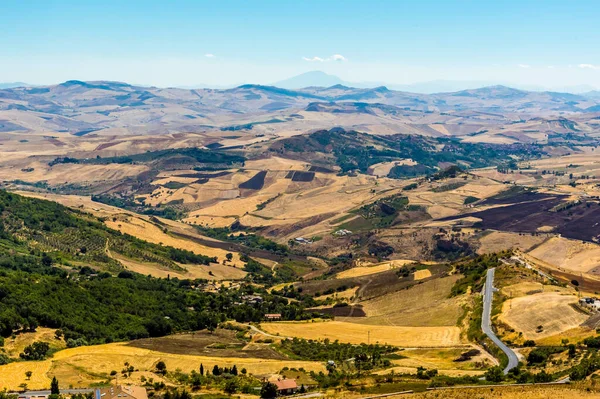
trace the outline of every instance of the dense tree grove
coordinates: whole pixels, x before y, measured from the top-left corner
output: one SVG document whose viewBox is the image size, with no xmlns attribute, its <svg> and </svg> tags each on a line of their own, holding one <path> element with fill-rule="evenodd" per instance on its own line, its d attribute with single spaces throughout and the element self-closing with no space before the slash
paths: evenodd
<svg viewBox="0 0 600 399">
<path fill-rule="evenodd" d="M 367 344 L 355 345 L 347 343 L 341 343 L 337 341 L 332 342 L 327 339 L 322 341 L 295 338 L 291 339 L 286 339 L 281 342 L 281 346 L 283 350 L 292 354 L 298 358 L 309 360 L 322 361 L 345 361 L 349 359 L 362 359 L 364 354 L 374 366 L 378 363 L 382 356 L 390 353 L 395 352 L 399 349 L 391 345 Z"/>
<path fill-rule="evenodd" d="M 41 326 L 60 329 L 70 346 L 75 346 L 166 335 L 171 332 L 215 328 L 219 322 L 232 319 L 242 322 L 261 321 L 266 313 L 282 313 L 282 318 L 294 320 L 307 317 L 301 303 L 290 303 L 288 299 L 266 293 L 261 304 L 246 305 L 241 298 L 245 293 L 253 293 L 255 289 L 247 285 L 237 290 L 226 290 L 216 293 L 203 292 L 199 288 L 203 281 L 152 278 L 121 270 L 117 278 L 106 272 L 97 273 L 90 266 L 68 271 L 55 262 L 63 252 L 56 250 L 47 254 L 28 244 L 44 234 L 60 233 L 70 228 L 116 238 L 123 237 L 87 215 L 77 213 L 55 203 L 20 196 L 0 190 L 0 336 L 8 337 L 15 332 L 31 330 Z M 204 259 L 188 251 L 159 247 L 177 261 L 199 263 Z M 141 240 L 124 237 L 130 248 L 140 248 L 150 251 L 155 247 Z M 81 253 L 89 254 L 91 250 L 86 246 L 86 250 L 76 249 Z M 36 350 L 24 356 L 35 356 Z M 78 260 L 86 260 L 84 254 Z"/>
<path fill-rule="evenodd" d="M 259 305 L 246 305 L 239 302 L 243 291 L 226 290 L 218 294 L 198 291 L 176 279 L 167 280 L 135 275 L 131 278 L 98 277 L 77 281 L 65 273 L 50 269 L 47 274 L 16 272 L 0 270 L 0 335 L 7 337 L 17 330 L 36 325 L 62 329 L 66 340 L 83 338 L 90 344 L 166 335 L 178 331 L 215 328 L 217 324 L 228 319 L 234 319 L 241 322 L 261 321 L 265 313 L 281 313 L 283 318 L 292 320 L 304 317 L 302 305 L 288 302 L 285 298 L 271 296 Z"/>
</svg>

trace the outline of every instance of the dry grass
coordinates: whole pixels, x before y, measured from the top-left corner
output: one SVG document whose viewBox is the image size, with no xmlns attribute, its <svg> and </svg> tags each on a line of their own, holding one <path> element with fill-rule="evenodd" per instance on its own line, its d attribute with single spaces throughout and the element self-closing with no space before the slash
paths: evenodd
<svg viewBox="0 0 600 399">
<path fill-rule="evenodd" d="M 558 286 L 542 284 L 538 282 L 525 281 L 520 283 L 509 285 L 501 289 L 502 294 L 510 298 L 514 298 L 524 296 L 531 295 L 543 292 L 554 292 L 566 294 L 573 292 L 568 289 L 564 288 Z"/>
<path fill-rule="evenodd" d="M 32 344 L 37 341 L 47 342 L 55 349 L 64 349 L 66 346 L 64 340 L 60 339 L 56 339 L 55 334 L 56 330 L 48 328 L 38 327 L 35 332 L 20 333 L 13 338 L 11 337 L 5 338 L 5 343 L 3 348 L 5 352 L 9 357 L 18 358 L 20 353 L 22 353 L 25 347 Z"/>
<path fill-rule="evenodd" d="M 15 180 L 17 179 L 30 182 L 46 181 L 50 184 L 54 184 L 77 183 L 83 185 L 90 183 L 104 181 L 115 181 L 123 179 L 130 176 L 135 176 L 147 170 L 148 166 L 140 165 L 114 164 L 100 165 L 72 164 L 59 164 L 52 167 L 48 166 L 47 162 L 32 162 L 28 167 L 34 168 L 34 172 L 23 172 L 18 168 L 0 167 L 0 179 L 5 180 Z"/>
<path fill-rule="evenodd" d="M 585 321 L 588 317 L 574 309 L 571 305 L 577 302 L 577 297 L 570 295 L 563 295 L 553 292 L 546 292 L 537 294 L 525 296 L 507 300 L 503 305 L 502 312 L 499 319 L 519 331 L 523 332 L 524 339 L 533 339 L 535 340 L 556 335 L 577 327 Z M 536 330 L 539 325 L 543 326 L 543 331 L 538 333 Z"/>
<path fill-rule="evenodd" d="M 539 345 L 556 346 L 562 345 L 562 339 L 568 339 L 572 343 L 576 343 L 582 341 L 586 338 L 597 335 L 595 331 L 587 327 L 583 327 L 579 326 L 569 330 L 564 331 L 559 334 L 544 338 L 539 339 L 535 342 Z"/>
<path fill-rule="evenodd" d="M 517 233 L 503 232 L 491 232 L 491 233 L 484 235 L 479 241 L 481 245 L 477 252 L 480 254 L 484 254 L 497 252 L 511 248 L 515 248 L 524 251 L 544 241 L 547 238 L 542 236 L 522 235 Z"/>
<path fill-rule="evenodd" d="M 12 390 L 17 389 L 20 383 L 27 383 L 29 388 L 34 389 L 48 388 L 54 372 L 61 376 L 61 384 L 69 383 L 81 387 L 107 378 L 111 370 L 121 371 L 124 363 L 128 362 L 143 373 L 152 371 L 158 361 L 162 360 L 166 363 L 168 370 L 180 370 L 188 373 L 192 370 L 197 370 L 201 362 L 205 368 L 212 369 L 213 365 L 232 367 L 235 363 L 239 369 L 246 368 L 251 374 L 265 374 L 277 372 L 285 366 L 298 368 L 303 367 L 308 371 L 324 371 L 323 365 L 317 362 L 247 358 L 229 358 L 202 356 L 180 355 L 160 352 L 128 346 L 124 343 L 102 345 L 67 349 L 56 353 L 52 359 L 36 362 L 18 362 L 0 366 L 0 389 L 5 388 Z M 29 370 L 33 372 L 31 380 L 26 382 L 25 372 Z M 142 374 L 136 373 L 135 378 Z"/>
<path fill-rule="evenodd" d="M 532 256 L 561 269 L 578 272 L 588 272 L 596 267 L 600 266 L 600 246 L 596 244 L 583 242 L 559 237 L 554 237 L 549 240 L 529 253 Z"/>
<path fill-rule="evenodd" d="M 588 391 L 583 387 L 576 385 L 577 386 L 569 385 L 520 386 L 506 387 L 485 387 L 466 389 L 460 388 L 441 390 L 419 393 L 410 396 L 411 398 L 420 399 L 462 399 L 466 398 L 489 399 L 546 399 L 550 398 L 555 399 L 600 399 L 600 393 L 595 390 Z M 403 395 L 401 396 L 394 396 L 388 398 L 402 398 L 407 396 Z"/>
<path fill-rule="evenodd" d="M 459 327 L 414 327 L 380 326 L 375 327 L 361 324 L 337 321 L 327 322 L 285 322 L 265 323 L 260 326 L 267 332 L 276 335 L 309 339 L 323 339 L 327 338 L 355 344 L 366 343 L 370 333 L 370 343 L 379 342 L 404 347 L 442 347 L 455 346 L 461 344 Z"/>
<path fill-rule="evenodd" d="M 464 352 L 470 349 L 466 347 L 464 348 L 447 348 L 423 349 L 419 348 L 415 349 L 407 349 L 399 353 L 407 358 L 394 360 L 394 364 L 400 366 L 417 368 L 421 366 L 429 369 L 448 370 L 466 370 L 482 372 L 477 363 L 485 363 L 489 366 L 492 362 L 480 355 L 472 358 L 471 360 L 462 362 L 453 361 L 458 358 Z"/>
<path fill-rule="evenodd" d="M 455 326 L 462 311 L 460 304 L 461 298 L 449 298 L 450 289 L 460 277 L 459 274 L 447 277 L 433 280 L 418 284 L 408 289 L 402 290 L 363 302 L 363 310 L 367 313 L 367 318 L 354 318 L 338 319 L 351 322 L 371 325 L 429 327 Z"/>
</svg>

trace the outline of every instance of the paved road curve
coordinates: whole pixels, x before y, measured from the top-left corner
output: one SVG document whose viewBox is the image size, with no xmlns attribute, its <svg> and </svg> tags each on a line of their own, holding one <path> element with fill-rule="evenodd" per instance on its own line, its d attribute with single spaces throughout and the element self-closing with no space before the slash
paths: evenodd
<svg viewBox="0 0 600 399">
<path fill-rule="evenodd" d="M 504 370 L 504 374 L 506 374 L 513 368 L 517 367 L 518 363 L 518 358 L 514 351 L 513 351 L 498 338 L 493 331 L 491 325 L 491 310 L 494 290 L 493 283 L 495 268 L 488 269 L 484 289 L 483 305 L 482 326 L 482 331 L 508 356 L 508 364 Z"/>
</svg>

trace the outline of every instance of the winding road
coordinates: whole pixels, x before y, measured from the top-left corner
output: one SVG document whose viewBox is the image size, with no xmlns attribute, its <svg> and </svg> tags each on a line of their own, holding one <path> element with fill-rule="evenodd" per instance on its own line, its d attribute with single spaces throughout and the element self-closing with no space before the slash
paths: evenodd
<svg viewBox="0 0 600 399">
<path fill-rule="evenodd" d="M 488 269 L 484 288 L 483 304 L 482 325 L 481 325 L 483 332 L 508 356 L 508 363 L 504 371 L 505 376 L 512 369 L 518 366 L 518 358 L 515 352 L 511 349 L 498 338 L 492 330 L 491 321 L 491 311 L 494 289 L 493 284 L 495 268 Z"/>
</svg>

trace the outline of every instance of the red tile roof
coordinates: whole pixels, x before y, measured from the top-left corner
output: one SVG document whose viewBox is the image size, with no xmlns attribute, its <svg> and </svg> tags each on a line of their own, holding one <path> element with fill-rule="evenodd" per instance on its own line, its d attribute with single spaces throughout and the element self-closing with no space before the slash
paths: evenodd
<svg viewBox="0 0 600 399">
<path fill-rule="evenodd" d="M 277 387 L 278 390 L 296 389 L 298 387 L 296 381 L 293 379 L 284 379 L 282 380 L 277 380 L 273 382 Z"/>
</svg>

